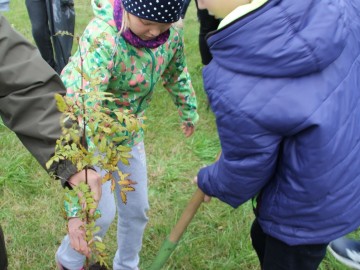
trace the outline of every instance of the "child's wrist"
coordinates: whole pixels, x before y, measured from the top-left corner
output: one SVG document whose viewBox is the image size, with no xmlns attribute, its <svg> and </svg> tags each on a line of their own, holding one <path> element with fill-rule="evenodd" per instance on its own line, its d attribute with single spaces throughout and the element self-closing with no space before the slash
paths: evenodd
<svg viewBox="0 0 360 270">
<path fill-rule="evenodd" d="M 72 218 L 77 218 L 81 216 L 82 207 L 81 206 L 79 202 L 79 199 L 77 195 L 73 195 L 71 191 L 65 194 L 64 205 L 65 218 L 68 220 Z M 101 213 L 99 209 L 96 209 L 94 213 L 94 217 L 95 216 L 101 217 Z"/>
<path fill-rule="evenodd" d="M 68 219 L 81 216 L 80 215 L 81 209 L 78 196 L 74 196 L 68 192 L 65 195 L 64 204 L 64 208 L 66 219 Z"/>
<path fill-rule="evenodd" d="M 184 125 L 188 127 L 194 127 L 195 126 L 194 122 L 190 121 L 184 121 L 183 124 Z"/>
</svg>

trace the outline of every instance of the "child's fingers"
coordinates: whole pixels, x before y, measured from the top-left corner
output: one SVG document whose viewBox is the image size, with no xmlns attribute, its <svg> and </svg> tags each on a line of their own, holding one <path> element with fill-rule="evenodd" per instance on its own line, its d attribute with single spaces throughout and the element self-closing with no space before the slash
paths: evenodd
<svg viewBox="0 0 360 270">
<path fill-rule="evenodd" d="M 204 198 L 204 202 L 210 202 L 212 197 L 211 197 L 207 195 L 205 195 Z M 197 185 L 197 179 L 198 181 L 197 177 L 198 176 L 194 177 L 193 182 L 193 183 Z"/>
<path fill-rule="evenodd" d="M 209 202 L 210 202 L 212 197 L 211 197 L 207 195 L 205 195 L 204 198 L 204 202 L 208 203 Z"/>
<path fill-rule="evenodd" d="M 188 125 L 184 123 L 182 126 L 182 128 L 183 132 L 186 137 L 190 137 L 193 133 L 195 129 L 194 126 L 188 126 Z"/>
</svg>

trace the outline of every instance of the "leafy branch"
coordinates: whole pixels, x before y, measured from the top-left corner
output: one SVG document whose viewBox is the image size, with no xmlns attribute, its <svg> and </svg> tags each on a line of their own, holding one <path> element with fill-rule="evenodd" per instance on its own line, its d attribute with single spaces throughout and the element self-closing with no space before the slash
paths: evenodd
<svg viewBox="0 0 360 270">
<path fill-rule="evenodd" d="M 118 101 L 112 93 L 97 91 L 100 81 L 96 79 L 95 72 L 89 76 L 84 73 L 81 59 L 81 68 L 75 68 L 81 74 L 82 84 L 75 99 L 69 96 L 55 95 L 57 106 L 62 115 L 62 135 L 57 141 L 54 156 L 45 164 L 49 169 L 52 164 L 65 160 L 71 161 L 76 166 L 78 171 L 85 170 L 85 182 L 66 192 L 64 205 L 68 207 L 67 212 L 73 212 L 75 216 L 82 220 L 88 246 L 91 252 L 91 258 L 103 265 L 107 266 L 106 262 L 107 256 L 105 252 L 105 246 L 101 238 L 95 235 L 99 230 L 95 223 L 101 214 L 96 209 L 97 203 L 93 200 L 93 195 L 87 182 L 87 168 L 96 166 L 106 172 L 101 182 L 111 181 L 111 190 L 115 191 L 116 181 L 113 175 L 117 173 L 120 177 L 119 183 L 122 202 L 127 203 L 127 192 L 136 191 L 133 186 L 136 182 L 128 178 L 129 174 L 123 174 L 117 166 L 119 162 L 128 165 L 131 157 L 131 147 L 126 145 L 140 129 L 146 127 L 143 123 L 144 117 L 138 117 L 126 110 L 120 111 L 114 111 L 107 108 L 106 104 Z M 83 85 L 85 80 L 92 90 L 84 92 Z M 86 264 L 87 269 L 89 263 L 88 258 Z"/>
</svg>

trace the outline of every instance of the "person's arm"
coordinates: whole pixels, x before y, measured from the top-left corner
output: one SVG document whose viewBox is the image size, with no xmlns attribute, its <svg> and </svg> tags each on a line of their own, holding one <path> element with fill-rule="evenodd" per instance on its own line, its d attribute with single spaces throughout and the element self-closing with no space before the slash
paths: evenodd
<svg viewBox="0 0 360 270">
<path fill-rule="evenodd" d="M 0 114 L 5 125 L 15 133 L 24 145 L 44 168 L 46 163 L 54 153 L 54 148 L 57 140 L 61 134 L 61 129 L 60 122 L 61 114 L 57 108 L 54 97 L 55 93 L 65 94 L 65 89 L 60 79 L 52 69 L 42 58 L 38 50 L 8 24 L 4 17 L 0 16 Z M 62 178 L 60 179 L 66 179 L 71 175 L 76 173 L 76 168 L 70 163 L 66 162 L 60 166 L 61 173 L 56 165 L 49 170 Z"/>
<path fill-rule="evenodd" d="M 37 160 L 45 170 L 45 164 L 53 155 L 55 150 L 56 140 L 60 137 L 62 132 L 60 123 L 61 113 L 57 108 L 54 96 L 57 93 L 65 95 L 65 87 L 57 74 L 43 59 L 37 49 L 21 35 L 14 30 L 8 23 L 0 14 L 0 115 L 4 123 L 10 130 L 14 131 L 23 144 Z M 83 181 L 82 172 L 78 173 L 76 167 L 69 161 L 62 161 L 59 163 L 54 163 L 52 167 L 47 171 L 60 180 L 63 186 L 67 186 L 69 178 L 73 185 Z M 100 176 L 91 174 L 90 181 L 97 198 L 100 197 L 101 191 L 96 191 L 97 187 L 97 182 L 100 182 Z"/>
<path fill-rule="evenodd" d="M 211 165 L 200 170 L 197 177 L 197 182 L 199 187 L 206 195 L 217 198 L 233 207 L 237 207 L 258 194 L 274 174 L 277 162 L 278 153 L 282 137 L 267 130 L 261 126 L 252 119 L 239 111 L 235 112 L 226 106 L 226 102 L 221 102 L 221 96 L 217 96 L 216 106 L 224 108 L 216 110 L 217 125 L 222 149 L 222 153 L 218 161 Z"/>
<path fill-rule="evenodd" d="M 192 85 L 190 75 L 188 71 L 184 51 L 184 47 L 182 35 L 181 36 L 182 31 L 179 31 L 179 37 L 178 46 L 174 56 L 167 67 L 162 76 L 164 82 L 164 86 L 170 94 L 173 101 L 178 110 L 181 120 L 185 127 L 193 127 L 198 120 L 199 116 L 197 112 L 197 101 L 195 92 Z"/>
</svg>

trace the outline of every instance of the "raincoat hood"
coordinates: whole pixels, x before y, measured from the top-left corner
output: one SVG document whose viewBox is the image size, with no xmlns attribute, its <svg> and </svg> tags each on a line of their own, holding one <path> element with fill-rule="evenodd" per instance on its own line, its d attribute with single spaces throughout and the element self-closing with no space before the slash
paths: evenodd
<svg viewBox="0 0 360 270">
<path fill-rule="evenodd" d="M 323 70 L 339 56 L 344 48 L 347 35 L 345 17 L 341 10 L 329 1 L 324 2 L 314 1 L 295 1 L 271 0 L 258 9 L 242 17 L 208 36 L 208 43 L 215 61 L 221 66 L 232 71 L 256 76 L 279 77 L 296 77 Z"/>
<path fill-rule="evenodd" d="M 118 31 L 114 19 L 114 12 L 113 5 L 107 0 L 93 0 L 92 2 L 93 12 L 96 18 L 98 18 L 106 22 L 107 23 L 117 31 Z"/>
</svg>

